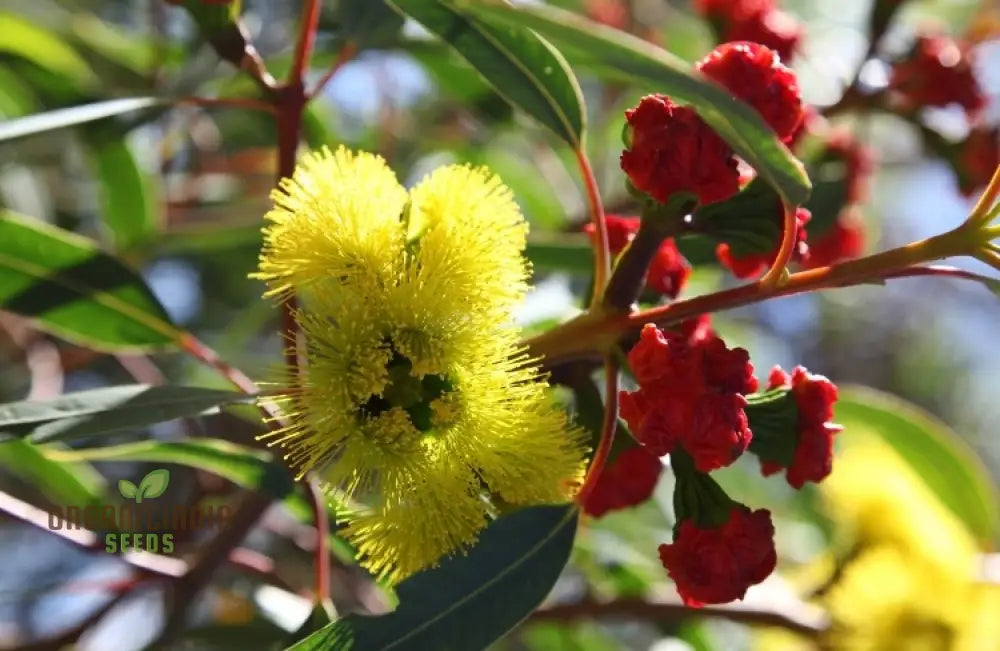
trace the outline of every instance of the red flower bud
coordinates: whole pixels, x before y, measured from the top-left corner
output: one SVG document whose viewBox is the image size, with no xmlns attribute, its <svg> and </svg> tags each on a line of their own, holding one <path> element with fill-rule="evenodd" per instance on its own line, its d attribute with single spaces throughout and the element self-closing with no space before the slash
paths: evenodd
<svg viewBox="0 0 1000 651">
<path fill-rule="evenodd" d="M 677 297 L 683 289 L 691 273 L 691 269 L 684 258 L 680 253 L 673 238 L 666 238 L 659 247 L 649 267 L 646 277 L 646 283 L 649 288 L 658 293 L 673 299 Z"/>
<path fill-rule="evenodd" d="M 845 204 L 851 204 L 862 203 L 867 200 L 869 180 L 874 169 L 874 157 L 871 149 L 861 144 L 847 131 L 836 131 L 828 137 L 823 158 L 829 160 L 842 161 L 844 165 Z"/>
<path fill-rule="evenodd" d="M 959 186 L 963 194 L 969 196 L 979 189 L 987 185 L 996 169 L 1000 164 L 1000 127 L 977 127 L 972 130 L 966 139 L 959 147 L 956 166 L 959 177 Z"/>
<path fill-rule="evenodd" d="M 801 28 L 797 21 L 788 14 L 777 9 L 774 0 L 696 0 L 695 9 L 711 21 L 718 36 L 725 41 L 749 41 L 762 44 L 778 52 L 784 61 L 790 60 L 801 37 Z"/>
<path fill-rule="evenodd" d="M 759 383 L 753 374 L 753 366 L 750 362 L 748 351 L 742 348 L 729 349 L 721 338 L 714 334 L 707 336 L 698 342 L 703 358 L 703 368 L 707 383 L 717 390 L 723 392 L 746 394 L 756 392 Z"/>
<path fill-rule="evenodd" d="M 692 419 L 694 404 L 686 395 L 675 393 L 663 393 L 640 388 L 637 392 L 619 392 L 619 405 L 621 417 L 627 422 L 635 438 L 654 455 L 661 456 L 673 451 L 682 434 L 688 427 Z"/>
<path fill-rule="evenodd" d="M 693 459 L 697 470 L 705 473 L 729 465 L 745 451 L 753 438 L 744 409 L 747 404 L 745 397 L 736 393 L 708 393 L 698 401 L 690 427 L 682 439 L 683 446 Z"/>
<path fill-rule="evenodd" d="M 636 217 L 625 217 L 614 214 L 606 214 L 605 221 L 609 246 L 609 250 L 612 256 L 618 256 L 634 238 L 640 226 L 640 219 Z M 592 240 L 597 235 L 593 222 L 589 222 L 584 225 L 584 231 Z"/>
<path fill-rule="evenodd" d="M 810 374 L 803 366 L 796 367 L 790 376 L 777 366 L 770 372 L 768 389 L 789 388 L 797 413 L 795 421 L 794 450 L 791 463 L 787 466 L 786 478 L 791 487 L 800 488 L 808 481 L 818 482 L 828 476 L 832 469 L 833 455 L 832 447 L 834 436 L 843 428 L 830 422 L 833 417 L 833 405 L 837 398 L 837 387 L 824 376 Z M 762 460 L 762 473 L 769 476 L 785 467 L 775 459 Z"/>
<path fill-rule="evenodd" d="M 809 256 L 804 266 L 808 269 L 831 265 L 840 260 L 858 257 L 864 250 L 864 229 L 856 208 L 848 208 L 842 213 L 829 231 L 809 240 Z"/>
<path fill-rule="evenodd" d="M 967 47 L 946 36 L 936 36 L 920 35 L 908 57 L 895 65 L 890 78 L 890 88 L 896 92 L 904 110 L 913 110 L 922 106 L 946 106 L 954 103 L 962 106 L 970 118 L 974 118 L 985 107 L 986 99 L 974 74 L 971 57 Z"/>
<path fill-rule="evenodd" d="M 756 391 L 757 385 L 747 352 L 741 348 L 731 349 L 703 324 L 695 324 L 689 333 L 664 332 L 651 323 L 642 329 L 639 341 L 628 354 L 629 364 L 640 386 L 637 391 L 619 393 L 620 412 L 637 439 L 657 455 L 668 454 L 678 442 L 695 458 L 697 467 L 704 470 L 728 465 L 745 450 L 752 437 L 743 410 L 746 403 L 741 394 Z"/>
<path fill-rule="evenodd" d="M 721 44 L 699 62 L 696 67 L 704 74 L 726 88 L 734 95 L 754 107 L 779 137 L 786 140 L 792 137 L 803 116 L 802 102 L 795 74 L 780 62 L 778 55 L 768 47 L 748 41 L 739 41 Z"/>
<path fill-rule="evenodd" d="M 696 607 L 742 599 L 750 586 L 761 582 L 775 569 L 776 555 L 773 538 L 774 530 L 769 511 L 762 509 L 753 511 L 742 505 L 734 505 L 727 521 L 720 527 L 701 529 L 691 519 L 680 522 L 673 542 L 659 547 L 661 561 L 676 585 L 678 592 L 687 606 Z"/>
<path fill-rule="evenodd" d="M 702 205 L 727 199 L 739 190 L 739 177 L 736 160 L 731 149 L 691 108 L 679 106 L 663 95 L 648 95 L 634 108 L 625 112 L 630 131 L 629 146 L 621 155 L 621 166 L 636 189 L 650 196 L 660 203 L 667 203 L 675 193 L 692 193 Z"/>
<path fill-rule="evenodd" d="M 628 12 L 626 7 L 621 0 L 587 0 L 585 4 L 585 12 L 588 17 L 596 22 L 618 29 L 624 29 L 628 22 Z"/>
<path fill-rule="evenodd" d="M 659 458 L 642 447 L 636 446 L 623 451 L 604 468 L 593 489 L 583 506 L 583 511 L 592 516 L 599 517 L 610 511 L 623 509 L 640 504 L 652 495 L 662 470 L 662 464 Z"/>
</svg>

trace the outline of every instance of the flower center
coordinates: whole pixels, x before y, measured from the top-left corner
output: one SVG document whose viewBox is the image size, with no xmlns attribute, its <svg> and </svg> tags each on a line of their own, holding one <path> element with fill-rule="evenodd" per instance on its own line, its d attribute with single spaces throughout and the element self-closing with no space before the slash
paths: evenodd
<svg viewBox="0 0 1000 651">
<path fill-rule="evenodd" d="M 433 411 L 432 403 L 454 389 L 453 385 L 446 375 L 428 374 L 418 378 L 412 371 L 413 365 L 408 358 L 394 350 L 392 357 L 387 365 L 388 381 L 380 396 L 372 394 L 359 409 L 361 415 L 368 418 L 375 418 L 397 406 L 406 412 L 414 428 L 420 432 L 427 432 L 432 429 Z"/>
</svg>

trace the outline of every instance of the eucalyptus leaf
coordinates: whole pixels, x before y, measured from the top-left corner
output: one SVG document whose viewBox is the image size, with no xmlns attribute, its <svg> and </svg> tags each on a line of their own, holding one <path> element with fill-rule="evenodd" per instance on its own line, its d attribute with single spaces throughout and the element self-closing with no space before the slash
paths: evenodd
<svg viewBox="0 0 1000 651">
<path fill-rule="evenodd" d="M 71 393 L 46 401 L 23 401 L 0 404 L 0 442 L 14 438 L 22 438 L 37 443 L 74 439 L 123 429 L 138 428 L 173 419 L 211 413 L 221 405 L 249 401 L 254 398 L 241 393 L 183 386 L 153 386 L 137 384 L 117 386 Z"/>
<path fill-rule="evenodd" d="M 8 211 L 0 210 L 0 309 L 35 319 L 40 327 L 72 341 L 103 350 L 123 351 L 169 346 L 182 335 L 170 322 L 166 312 L 138 274 L 113 257 L 101 251 L 91 240 Z"/>
<path fill-rule="evenodd" d="M 377 617 L 347 615 L 291 647 L 289 651 L 341 651 L 483 649 L 504 635 L 532 612 L 548 594 L 567 561 L 573 543 L 578 517 L 576 506 L 543 506 L 523 509 L 500 518 L 489 526 L 468 554 L 447 558 L 436 568 L 420 573 L 401 583 L 397 589 L 400 604 L 393 613 Z"/>
<path fill-rule="evenodd" d="M 531 30 L 515 24 L 499 24 L 458 10 L 453 3 L 442 0 L 390 0 L 390 4 L 419 22 L 453 48 L 477 70 L 508 102 L 527 113 L 575 148 L 580 147 L 585 126 L 585 114 L 582 95 L 578 83 L 562 55 L 547 41 Z"/>
</svg>

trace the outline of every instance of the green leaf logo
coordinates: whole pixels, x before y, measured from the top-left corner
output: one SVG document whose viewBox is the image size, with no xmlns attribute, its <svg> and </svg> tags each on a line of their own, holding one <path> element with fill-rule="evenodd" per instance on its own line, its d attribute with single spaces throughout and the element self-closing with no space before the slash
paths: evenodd
<svg viewBox="0 0 1000 651">
<path fill-rule="evenodd" d="M 169 471 L 165 469 L 156 469 L 147 474 L 140 482 L 138 487 L 130 481 L 122 479 L 118 483 L 118 488 L 123 497 L 134 499 L 138 505 L 144 498 L 154 498 L 158 497 L 164 493 L 169 483 Z"/>
</svg>

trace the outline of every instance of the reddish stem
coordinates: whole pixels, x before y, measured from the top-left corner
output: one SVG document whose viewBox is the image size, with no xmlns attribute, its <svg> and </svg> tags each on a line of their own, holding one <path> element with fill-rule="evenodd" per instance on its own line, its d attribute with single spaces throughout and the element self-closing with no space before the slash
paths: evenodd
<svg viewBox="0 0 1000 651">
<path fill-rule="evenodd" d="M 251 110 L 267 112 L 273 114 L 276 112 L 273 104 L 268 102 L 249 98 L 208 98 L 193 96 L 184 96 L 171 99 L 171 101 L 177 104 L 186 104 L 210 108 L 216 107 L 221 108 L 240 108 Z"/>
<path fill-rule="evenodd" d="M 193 334 L 185 332 L 180 335 L 177 345 L 184 351 L 202 363 L 216 371 L 238 389 L 247 394 L 255 394 L 259 391 L 257 385 L 247 376 L 243 372 L 227 363 L 216 352 L 196 338 Z"/>
<path fill-rule="evenodd" d="M 600 441 L 583 484 L 576 497 L 577 504 L 583 505 L 593 491 L 602 473 L 612 447 L 617 428 L 618 414 L 619 372 L 618 362 L 613 355 L 608 355 L 605 359 L 605 408 Z"/>
<path fill-rule="evenodd" d="M 610 274 L 610 256 L 608 236 L 603 206 L 598 186 L 591 164 L 582 147 L 578 146 L 574 152 L 581 172 L 590 208 L 591 219 L 595 229 L 594 247 L 595 253 L 594 287 L 591 305 L 596 306 L 601 302 L 607 280 Z"/>
<path fill-rule="evenodd" d="M 322 604 L 330 599 L 330 583 L 331 569 L 330 556 L 327 546 L 327 537 L 329 533 L 329 520 L 326 508 L 326 496 L 315 481 L 309 480 L 306 484 L 312 507 L 317 539 L 315 562 L 317 601 Z"/>
<path fill-rule="evenodd" d="M 340 50 L 337 57 L 333 63 L 320 79 L 312 91 L 308 93 L 308 97 L 311 99 L 320 95 L 327 84 L 347 61 L 348 61 L 357 53 L 358 49 L 357 44 L 353 41 L 347 41 Z"/>
<path fill-rule="evenodd" d="M 299 34 L 288 79 L 289 85 L 295 85 L 301 82 L 310 61 L 315 39 L 320 13 L 321 4 L 320 0 L 305 0 L 303 7 Z"/>
</svg>

